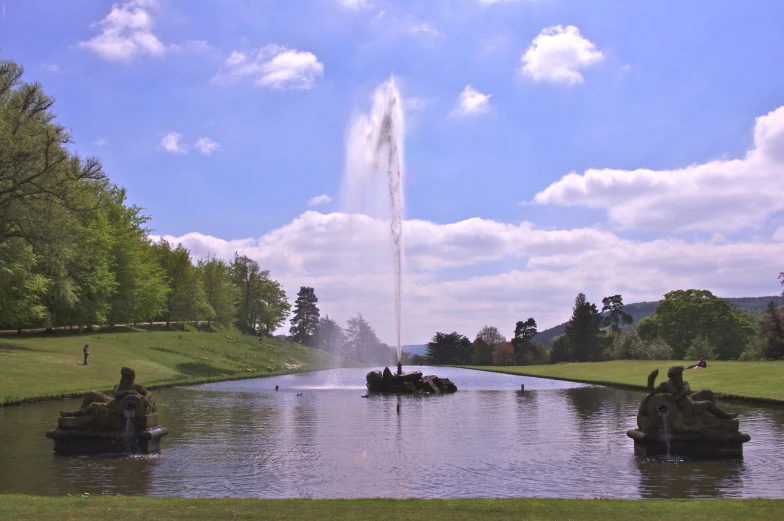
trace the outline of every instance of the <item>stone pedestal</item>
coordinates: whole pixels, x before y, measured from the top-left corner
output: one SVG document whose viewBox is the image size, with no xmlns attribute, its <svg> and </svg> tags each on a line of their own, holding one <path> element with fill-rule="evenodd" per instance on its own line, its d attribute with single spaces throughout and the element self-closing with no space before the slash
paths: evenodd
<svg viewBox="0 0 784 521">
<path fill-rule="evenodd" d="M 167 429 L 160 427 L 155 427 L 146 430 L 129 433 L 122 431 L 95 431 L 72 429 L 55 429 L 47 432 L 46 436 L 54 441 L 54 452 L 63 455 L 82 455 L 135 453 L 146 454 L 158 451 L 160 447 L 160 439 L 168 433 Z"/>
<path fill-rule="evenodd" d="M 627 431 L 627 436 L 634 440 L 634 452 L 637 457 L 649 457 L 669 455 L 702 458 L 722 458 L 743 457 L 743 443 L 748 442 L 751 437 L 747 434 L 739 432 L 719 431 L 676 433 L 665 436 L 657 432 L 645 432 L 636 429 Z"/>
</svg>

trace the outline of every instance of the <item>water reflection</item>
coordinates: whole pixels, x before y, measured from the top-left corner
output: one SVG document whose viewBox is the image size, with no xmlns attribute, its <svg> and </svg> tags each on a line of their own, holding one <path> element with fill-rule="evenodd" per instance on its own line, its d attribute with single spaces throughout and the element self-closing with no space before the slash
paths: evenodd
<svg viewBox="0 0 784 521">
<path fill-rule="evenodd" d="M 737 495 L 737 490 L 743 490 L 743 476 L 747 469 L 743 459 L 736 459 L 724 461 L 664 461 L 652 460 L 636 460 L 636 464 L 640 474 L 639 488 L 642 497 L 646 499 L 693 498 L 712 498 L 730 495 Z"/>
<path fill-rule="evenodd" d="M 680 462 L 637 460 L 625 431 L 634 426 L 641 393 L 499 374 L 444 368 L 437 371 L 456 382 L 460 390 L 456 394 L 424 397 L 371 396 L 362 399 L 365 369 L 343 370 L 161 390 L 155 393 L 162 425 L 170 429 L 159 456 L 128 458 L 57 458 L 43 432 L 54 426 L 58 411 L 73 404 L 54 403 L 0 409 L 0 492 L 43 494 L 114 493 L 157 496 L 318 497 L 607 497 L 630 498 L 728 497 L 784 497 L 778 479 L 784 472 L 782 461 L 784 412 L 780 409 L 730 405 L 741 413 L 741 427 L 752 435 L 743 460 Z"/>
</svg>

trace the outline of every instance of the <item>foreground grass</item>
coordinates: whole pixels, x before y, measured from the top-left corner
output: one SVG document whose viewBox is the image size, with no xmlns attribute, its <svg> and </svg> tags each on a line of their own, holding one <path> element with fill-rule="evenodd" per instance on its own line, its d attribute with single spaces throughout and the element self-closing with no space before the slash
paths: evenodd
<svg viewBox="0 0 784 521">
<path fill-rule="evenodd" d="M 686 519 L 692 521 L 723 519 L 744 520 L 780 520 L 784 515 L 784 502 L 773 500 L 660 500 L 638 501 L 604 500 L 508 499 L 393 500 L 387 499 L 331 500 L 185 499 L 177 498 L 111 497 L 65 498 L 0 495 L 0 512 L 9 519 L 62 520 L 102 519 L 188 520 L 247 519 L 304 520 L 378 520 L 421 519 L 429 521 L 453 520 L 566 519 L 636 520 Z"/>
<path fill-rule="evenodd" d="M 727 398 L 741 398 L 759 401 L 784 402 L 784 361 L 768 362 L 711 361 L 708 368 L 696 370 L 686 370 L 683 378 L 689 382 L 692 389 L 708 388 Z M 492 366 L 471 368 L 497 372 L 608 385 L 622 385 L 644 389 L 648 374 L 654 369 L 659 368 L 660 372 L 657 383 L 666 379 L 667 369 L 674 365 L 689 365 L 690 362 L 678 361 L 653 361 L 620 360 L 603 362 L 569 363 L 533 366 Z"/>
<path fill-rule="evenodd" d="M 110 390 L 119 380 L 121 366 L 135 368 L 138 382 L 151 387 L 288 373 L 340 366 L 343 360 L 323 351 L 273 339 L 242 335 L 235 327 L 215 332 L 175 331 L 123 328 L 112 332 L 80 333 L 59 332 L 54 334 L 0 335 L 0 405 L 80 394 L 92 390 Z M 82 346 L 90 345 L 89 365 L 82 365 Z"/>
</svg>

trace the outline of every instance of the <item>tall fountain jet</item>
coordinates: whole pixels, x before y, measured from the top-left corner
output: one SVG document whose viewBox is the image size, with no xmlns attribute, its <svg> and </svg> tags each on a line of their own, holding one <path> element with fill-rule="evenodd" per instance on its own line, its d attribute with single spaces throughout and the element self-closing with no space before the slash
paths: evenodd
<svg viewBox="0 0 784 521">
<path fill-rule="evenodd" d="M 400 94 L 394 75 L 376 88 L 373 98 L 373 105 L 369 114 L 362 114 L 353 119 L 347 138 L 347 185 L 349 189 L 349 203 L 356 206 L 360 201 L 364 204 L 382 203 L 373 200 L 375 195 L 372 189 L 381 178 L 386 177 L 385 190 L 386 194 L 384 203 L 390 219 L 389 233 L 392 249 L 396 337 L 396 350 L 399 373 L 401 370 L 401 295 L 402 271 L 403 167 L 403 149 L 404 119 Z"/>
</svg>

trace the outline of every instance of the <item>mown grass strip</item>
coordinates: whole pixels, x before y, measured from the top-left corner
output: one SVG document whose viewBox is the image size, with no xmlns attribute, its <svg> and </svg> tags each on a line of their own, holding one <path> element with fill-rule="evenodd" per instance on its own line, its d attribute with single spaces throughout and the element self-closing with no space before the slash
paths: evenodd
<svg viewBox="0 0 784 521">
<path fill-rule="evenodd" d="M 684 371 L 684 376 L 693 390 L 704 388 L 711 389 L 722 399 L 739 400 L 755 403 L 784 405 L 784 361 L 761 362 L 711 361 L 708 368 Z M 559 364 L 528 366 L 464 366 L 468 368 L 517 375 L 546 378 L 625 388 L 644 391 L 648 374 L 654 369 L 660 369 L 659 382 L 666 378 L 667 369 L 674 365 L 686 366 L 689 362 L 679 361 L 654 361 L 618 360 L 603 362 L 568 363 Z"/>
<path fill-rule="evenodd" d="M 299 499 L 277 500 L 241 499 L 198 499 L 130 497 L 40 497 L 15 495 L 0 496 L 0 510 L 3 518 L 19 520 L 63 520 L 110 519 L 114 521 L 144 519 L 148 521 L 163 520 L 273 519 L 278 520 L 381 520 L 420 519 L 431 521 L 520 520 L 586 520 L 590 519 L 636 521 L 671 519 L 702 521 L 721 519 L 766 521 L 783 519 L 784 501 L 755 499 L 751 500 L 657 500 L 633 501 L 625 500 L 533 499 L 467 499 L 421 500 L 368 499 L 350 500 L 319 500 Z"/>
</svg>

